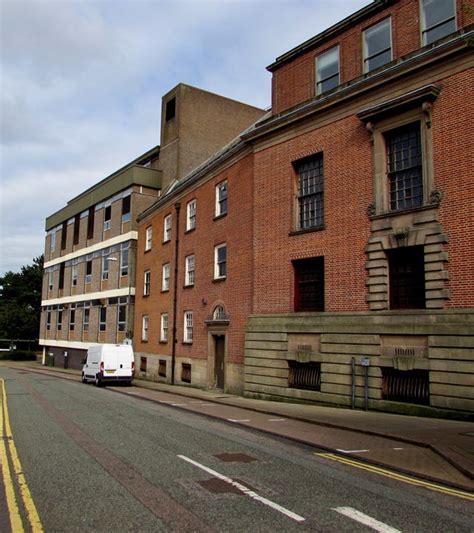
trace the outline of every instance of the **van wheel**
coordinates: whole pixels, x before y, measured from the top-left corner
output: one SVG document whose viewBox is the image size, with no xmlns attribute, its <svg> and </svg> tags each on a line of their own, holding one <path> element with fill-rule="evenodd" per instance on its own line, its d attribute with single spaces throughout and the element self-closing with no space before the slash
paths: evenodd
<svg viewBox="0 0 474 533">
<path fill-rule="evenodd" d="M 97 376 L 96 375 L 94 382 L 94 383 L 96 387 L 101 387 L 102 385 L 102 380 Z"/>
<path fill-rule="evenodd" d="M 85 377 L 83 373 L 81 380 L 83 384 L 84 382 L 84 384 L 87 383 L 87 379 Z"/>
</svg>

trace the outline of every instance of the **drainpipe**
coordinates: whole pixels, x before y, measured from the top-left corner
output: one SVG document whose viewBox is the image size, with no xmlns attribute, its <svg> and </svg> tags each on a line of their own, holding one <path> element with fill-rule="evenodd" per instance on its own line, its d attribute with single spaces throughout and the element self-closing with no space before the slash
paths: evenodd
<svg viewBox="0 0 474 533">
<path fill-rule="evenodd" d="M 175 385 L 175 363 L 176 355 L 177 333 L 177 306 L 178 272 L 179 250 L 179 224 L 180 202 L 175 203 L 176 221 L 175 246 L 174 280 L 173 297 L 173 312 L 172 343 L 172 352 L 171 356 L 172 360 L 171 377 L 171 384 Z"/>
</svg>

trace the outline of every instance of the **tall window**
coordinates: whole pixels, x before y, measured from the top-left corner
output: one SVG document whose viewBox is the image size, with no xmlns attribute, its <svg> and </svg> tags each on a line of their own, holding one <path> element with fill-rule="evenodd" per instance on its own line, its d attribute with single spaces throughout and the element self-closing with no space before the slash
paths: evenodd
<svg viewBox="0 0 474 533">
<path fill-rule="evenodd" d="M 50 252 L 52 253 L 55 251 L 56 247 L 56 231 L 55 229 L 51 232 L 50 237 Z"/>
<path fill-rule="evenodd" d="M 169 320 L 168 313 L 164 313 L 162 314 L 161 315 L 161 320 L 160 337 L 160 341 L 163 342 L 167 342 L 168 340 L 168 334 Z"/>
<path fill-rule="evenodd" d="M 162 291 L 168 291 L 170 287 L 170 265 L 171 264 L 167 263 L 163 265 L 162 270 Z"/>
<path fill-rule="evenodd" d="M 175 117 L 176 111 L 176 97 L 171 98 L 167 103 L 166 101 L 165 114 L 165 121 L 167 122 L 171 120 Z"/>
<path fill-rule="evenodd" d="M 227 247 L 225 243 L 215 247 L 214 262 L 214 279 L 222 279 L 226 278 L 226 274 L 227 268 L 226 269 L 227 257 Z"/>
<path fill-rule="evenodd" d="M 106 207 L 105 206 L 104 215 L 104 219 L 103 230 L 105 231 L 110 229 L 111 225 L 111 205 L 110 205 Z"/>
<path fill-rule="evenodd" d="M 364 49 L 364 72 L 368 72 L 381 66 L 391 61 L 392 59 L 391 32 L 391 19 L 388 18 L 364 31 L 363 35 Z"/>
<path fill-rule="evenodd" d="M 144 290 L 143 292 L 144 296 L 148 296 L 150 295 L 151 285 L 151 270 L 150 272 L 149 270 L 144 272 Z"/>
<path fill-rule="evenodd" d="M 145 251 L 151 250 L 152 246 L 152 226 L 150 226 L 146 228 L 145 239 Z"/>
<path fill-rule="evenodd" d="M 59 309 L 58 307 L 57 322 L 57 331 L 61 331 L 62 329 L 63 313 L 63 309 L 61 306 Z"/>
<path fill-rule="evenodd" d="M 70 310 L 69 317 L 69 329 L 70 331 L 74 331 L 75 327 L 75 312 L 76 314 L 75 308 L 71 308 Z"/>
<path fill-rule="evenodd" d="M 184 312 L 184 323 L 183 338 L 183 342 L 188 343 L 192 343 L 193 339 L 193 312 L 191 311 L 188 311 Z"/>
<path fill-rule="evenodd" d="M 194 285 L 195 273 L 195 257 L 194 255 L 190 255 L 185 258 L 185 286 L 190 286 Z"/>
<path fill-rule="evenodd" d="M 118 324 L 117 322 L 118 331 L 121 332 L 125 331 L 126 325 L 127 305 L 125 304 L 120 304 L 118 307 Z"/>
<path fill-rule="evenodd" d="M 148 341 L 149 337 L 149 316 L 145 314 L 142 318 L 142 341 Z"/>
<path fill-rule="evenodd" d="M 217 185 L 215 190 L 216 198 L 215 215 L 216 217 L 221 216 L 226 214 L 228 209 L 227 181 L 223 181 Z"/>
<path fill-rule="evenodd" d="M 93 206 L 89 208 L 88 212 L 87 233 L 87 239 L 93 239 L 94 233 L 94 228 L 95 210 L 95 206 Z"/>
<path fill-rule="evenodd" d="M 421 0 L 421 5 L 422 17 L 421 15 L 422 29 L 423 45 L 429 44 L 439 39 L 456 31 L 456 23 L 455 0 Z"/>
<path fill-rule="evenodd" d="M 60 263 L 58 290 L 59 288 L 60 290 L 64 288 L 64 284 L 65 266 L 65 262 Z"/>
<path fill-rule="evenodd" d="M 48 289 L 49 291 L 53 290 L 54 286 L 54 271 L 52 270 L 51 269 L 48 273 Z"/>
<path fill-rule="evenodd" d="M 330 90 L 339 85 L 340 81 L 339 56 L 339 46 L 335 46 L 326 52 L 317 57 L 316 62 L 317 93 L 318 95 Z"/>
<path fill-rule="evenodd" d="M 195 199 L 187 203 L 186 218 L 186 231 L 190 231 L 196 227 L 196 201 Z"/>
<path fill-rule="evenodd" d="M 84 307 L 83 316 L 83 331 L 87 331 L 89 330 L 90 314 L 90 308 L 88 307 Z"/>
<path fill-rule="evenodd" d="M 387 167 L 387 174 L 389 182 L 389 199 L 390 209 L 394 211 L 423 205 L 423 187 L 422 154 L 420 123 L 416 122 L 390 131 L 385 134 Z"/>
<path fill-rule="evenodd" d="M 129 271 L 129 249 L 127 248 L 121 250 L 120 261 L 120 272 L 122 277 L 128 275 Z"/>
<path fill-rule="evenodd" d="M 80 222 L 81 216 L 82 215 L 78 214 L 74 217 L 73 237 L 73 244 L 76 245 L 79 243 L 80 229 Z"/>
<path fill-rule="evenodd" d="M 73 260 L 73 262 L 71 268 L 71 283 L 73 287 L 77 286 L 78 276 L 78 265 L 77 260 Z"/>
<path fill-rule="evenodd" d="M 86 262 L 86 271 L 85 282 L 86 284 L 90 284 L 92 279 L 92 259 L 87 259 Z"/>
<path fill-rule="evenodd" d="M 425 308 L 425 284 L 424 261 L 424 250 L 423 246 L 398 248 L 387 251 L 387 255 L 389 264 L 389 273 L 390 305 L 390 309 L 418 309 Z"/>
<path fill-rule="evenodd" d="M 324 222 L 324 195 L 323 153 L 321 153 L 296 163 L 295 166 L 298 177 L 298 193 L 299 229 L 307 229 L 316 228 L 322 226 Z"/>
<path fill-rule="evenodd" d="M 324 311 L 324 257 L 317 257 L 313 258 L 293 261 L 295 281 L 294 310 L 297 312 L 319 312 Z"/>
<path fill-rule="evenodd" d="M 109 259 L 108 255 L 104 255 L 102 258 L 102 280 L 108 280 L 109 276 Z"/>
<path fill-rule="evenodd" d="M 164 226 L 163 241 L 166 242 L 170 241 L 171 237 L 172 223 L 172 215 L 170 214 L 164 218 Z"/>
<path fill-rule="evenodd" d="M 63 250 L 66 248 L 67 236 L 67 229 L 68 223 L 69 222 L 65 221 L 62 223 L 61 242 L 61 250 Z"/>
<path fill-rule="evenodd" d="M 48 330 L 48 332 L 51 328 L 51 310 L 48 309 L 46 313 L 46 330 Z"/>
<path fill-rule="evenodd" d="M 99 314 L 99 331 L 106 331 L 107 313 L 107 307 L 103 306 L 104 307 L 100 307 Z"/>
<path fill-rule="evenodd" d="M 122 199 L 122 223 L 124 223 L 130 220 L 131 216 L 131 195 L 128 195 Z"/>
</svg>

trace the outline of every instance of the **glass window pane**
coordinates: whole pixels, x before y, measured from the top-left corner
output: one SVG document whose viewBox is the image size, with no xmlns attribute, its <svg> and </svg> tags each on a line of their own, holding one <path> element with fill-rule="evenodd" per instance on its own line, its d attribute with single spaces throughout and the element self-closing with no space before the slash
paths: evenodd
<svg viewBox="0 0 474 533">
<path fill-rule="evenodd" d="M 425 25 L 425 29 L 429 28 L 432 26 L 439 24 L 439 23 L 455 16 L 454 9 L 454 2 L 451 0 L 423 0 L 423 8 Z"/>
</svg>

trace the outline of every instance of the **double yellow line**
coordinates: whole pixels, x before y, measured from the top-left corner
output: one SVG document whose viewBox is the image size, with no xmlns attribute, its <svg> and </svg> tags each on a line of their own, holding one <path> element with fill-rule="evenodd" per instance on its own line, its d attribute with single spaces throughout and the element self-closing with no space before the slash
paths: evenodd
<svg viewBox="0 0 474 533">
<path fill-rule="evenodd" d="M 10 517 L 11 528 L 14 533 L 19 533 L 24 532 L 23 524 L 17 499 L 15 492 L 15 482 L 19 488 L 19 492 L 30 528 L 33 533 L 43 533 L 43 528 L 35 505 L 33 500 L 24 475 L 13 438 L 10 423 L 7 404 L 7 398 L 4 380 L 0 379 L 1 398 L 0 407 L 0 461 L 2 470 L 6 496 L 7 505 Z"/>
<path fill-rule="evenodd" d="M 455 489 L 445 486 L 421 480 L 397 473 L 393 471 L 357 461 L 331 453 L 316 453 L 317 456 L 335 461 L 364 470 L 409 484 L 426 488 L 434 491 L 469 500 L 474 502 L 474 494 Z"/>
</svg>

